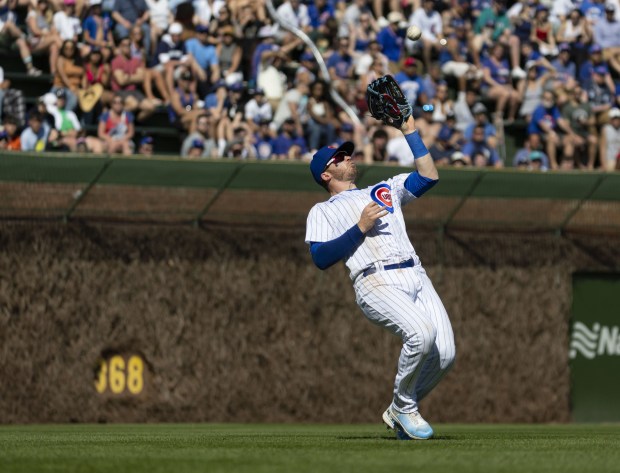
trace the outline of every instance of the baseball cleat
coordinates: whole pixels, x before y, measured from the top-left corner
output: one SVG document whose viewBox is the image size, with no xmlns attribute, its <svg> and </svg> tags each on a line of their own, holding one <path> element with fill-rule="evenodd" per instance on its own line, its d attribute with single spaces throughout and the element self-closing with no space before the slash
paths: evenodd
<svg viewBox="0 0 620 473">
<path fill-rule="evenodd" d="M 388 430 L 392 430 L 395 432 L 397 440 L 413 440 L 408 435 L 401 430 L 399 426 L 395 424 L 391 417 L 389 413 L 390 408 L 388 407 L 384 412 L 382 416 L 383 421 L 386 425 Z"/>
<path fill-rule="evenodd" d="M 403 433 L 414 439 L 424 440 L 432 437 L 434 432 L 430 425 L 427 423 L 417 411 L 410 413 L 400 413 L 390 408 L 385 412 L 387 412 L 394 424 L 396 431 L 402 430 Z"/>
<path fill-rule="evenodd" d="M 395 430 L 395 426 L 394 422 L 390 416 L 389 411 L 390 411 L 390 407 L 388 407 L 384 412 L 382 416 L 383 421 L 389 429 Z"/>
</svg>

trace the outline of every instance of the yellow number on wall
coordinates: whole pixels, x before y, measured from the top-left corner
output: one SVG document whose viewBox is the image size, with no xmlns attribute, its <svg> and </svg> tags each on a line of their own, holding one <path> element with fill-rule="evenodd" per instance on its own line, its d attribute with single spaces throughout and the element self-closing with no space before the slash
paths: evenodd
<svg viewBox="0 0 620 473">
<path fill-rule="evenodd" d="M 123 358 L 119 355 L 115 355 L 110 359 L 109 364 L 109 379 L 110 389 L 114 394 L 118 394 L 122 393 L 125 388 L 126 381 L 124 372 L 125 368 L 125 362 Z"/>
<path fill-rule="evenodd" d="M 107 384 L 107 364 L 105 360 L 101 359 L 99 362 L 98 378 L 95 382 L 95 385 L 97 392 L 102 393 L 106 390 Z"/>
<path fill-rule="evenodd" d="M 143 377 L 144 364 L 142 359 L 137 356 L 133 356 L 128 360 L 127 377 L 127 389 L 133 394 L 137 394 L 141 393 L 144 384 Z"/>
</svg>

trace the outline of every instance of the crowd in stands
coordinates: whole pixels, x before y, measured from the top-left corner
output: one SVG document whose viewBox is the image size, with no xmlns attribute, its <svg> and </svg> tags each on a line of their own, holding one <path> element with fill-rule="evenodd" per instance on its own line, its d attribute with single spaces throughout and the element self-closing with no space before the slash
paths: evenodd
<svg viewBox="0 0 620 473">
<path fill-rule="evenodd" d="M 309 160 L 316 148 L 349 140 L 357 144 L 354 159 L 367 163 L 386 162 L 412 166 L 413 158 L 401 133 L 370 118 L 365 99 L 367 84 L 386 73 L 393 74 L 414 109 L 416 124 L 437 165 L 490 167 L 515 166 L 531 169 L 620 169 L 620 0 L 275 0 L 278 16 L 302 31 L 316 44 L 330 76 L 327 81 L 312 51 L 300 38 L 274 23 L 263 0 L 0 0 L 0 47 L 17 51 L 30 78 L 49 72 L 49 90 L 27 111 L 18 83 L 7 80 L 0 66 L 0 149 L 149 155 L 157 152 L 157 134 L 139 134 L 135 128 L 147 130 L 152 114 L 166 112 L 170 128 L 179 131 L 180 155 L 188 159 L 211 158 Z M 420 26 L 422 39 L 413 42 L 404 35 L 409 23 Z M 506 155 L 506 136 L 517 135 L 518 151 Z M 329 93 L 335 89 L 349 106 L 341 108 Z M 45 57 L 45 66 L 34 67 L 33 57 Z"/>
</svg>

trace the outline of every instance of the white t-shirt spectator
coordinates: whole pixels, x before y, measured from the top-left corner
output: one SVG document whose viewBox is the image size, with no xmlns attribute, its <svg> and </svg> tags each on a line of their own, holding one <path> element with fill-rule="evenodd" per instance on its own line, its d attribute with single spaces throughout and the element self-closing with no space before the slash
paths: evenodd
<svg viewBox="0 0 620 473">
<path fill-rule="evenodd" d="M 298 28 L 303 28 L 310 25 L 310 18 L 308 14 L 307 6 L 302 3 L 300 3 L 298 10 L 294 11 L 289 1 L 287 1 L 277 8 L 278 15 L 287 22 L 293 25 Z"/>
<path fill-rule="evenodd" d="M 81 34 L 82 30 L 81 24 L 80 20 L 76 17 L 72 17 L 67 15 L 64 11 L 59 11 L 54 14 L 53 19 L 53 24 L 60 36 L 62 40 L 73 40 L 77 35 Z"/>
<path fill-rule="evenodd" d="M 149 10 L 151 22 L 161 30 L 166 31 L 169 25 L 170 21 L 170 17 L 171 13 L 168 0 L 146 0 L 147 5 Z"/>
<path fill-rule="evenodd" d="M 251 120 L 257 123 L 263 120 L 267 120 L 271 121 L 273 113 L 270 103 L 266 102 L 260 104 L 253 98 L 246 103 L 245 108 L 245 116 L 247 120 Z"/>
<path fill-rule="evenodd" d="M 606 124 L 602 130 L 606 141 L 605 158 L 605 163 L 602 163 L 605 169 L 610 170 L 615 169 L 617 156 L 620 152 L 620 128 L 618 129 L 614 128 L 611 124 Z"/>
<path fill-rule="evenodd" d="M 442 22 L 441 15 L 434 10 L 429 17 L 423 8 L 418 8 L 410 15 L 409 23 L 416 25 L 422 30 L 422 39 L 425 39 L 434 42 L 438 41 L 442 33 Z"/>
<path fill-rule="evenodd" d="M 459 91 L 454 107 L 454 111 L 456 118 L 456 127 L 458 131 L 464 132 L 470 125 L 475 123 L 475 119 L 471 111 L 469 106 L 466 101 L 466 92 L 462 91 Z"/>
<path fill-rule="evenodd" d="M 390 160 L 397 160 L 399 165 L 405 167 L 414 165 L 414 158 L 410 148 L 404 136 L 400 136 L 390 139 L 387 143 L 386 149 L 388 158 Z"/>
</svg>

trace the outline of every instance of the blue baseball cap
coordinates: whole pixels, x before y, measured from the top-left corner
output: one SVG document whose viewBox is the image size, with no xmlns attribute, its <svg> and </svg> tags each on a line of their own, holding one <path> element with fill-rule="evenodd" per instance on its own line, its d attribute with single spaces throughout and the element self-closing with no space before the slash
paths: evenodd
<svg viewBox="0 0 620 473">
<path fill-rule="evenodd" d="M 191 147 L 192 148 L 204 149 L 204 143 L 202 140 L 198 139 L 194 139 L 192 142 Z"/>
<path fill-rule="evenodd" d="M 354 145 L 351 141 L 346 141 L 338 147 L 332 146 L 326 146 L 318 150 L 313 156 L 313 158 L 310 164 L 310 169 L 314 179 L 320 186 L 322 183 L 321 175 L 324 171 L 328 163 L 334 155 L 341 151 L 351 156 L 354 150 Z"/>
<path fill-rule="evenodd" d="M 149 136 L 146 136 L 141 139 L 140 144 L 141 145 L 149 144 L 153 144 L 154 142 L 154 141 L 153 137 Z"/>
<path fill-rule="evenodd" d="M 602 52 L 602 47 L 598 44 L 594 44 L 590 46 L 589 53 L 592 54 Z"/>
</svg>

